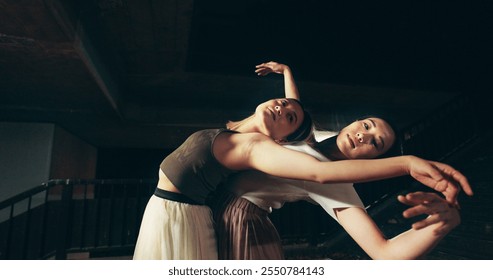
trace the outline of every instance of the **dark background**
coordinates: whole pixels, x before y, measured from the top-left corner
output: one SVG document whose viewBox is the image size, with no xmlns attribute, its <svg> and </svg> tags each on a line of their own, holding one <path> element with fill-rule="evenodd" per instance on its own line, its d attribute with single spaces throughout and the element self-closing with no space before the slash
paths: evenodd
<svg viewBox="0 0 493 280">
<path fill-rule="evenodd" d="M 261 101 L 283 95 L 282 76 L 275 75 L 259 78 L 254 74 L 254 65 L 271 60 L 288 64 L 293 70 L 305 104 L 322 126 L 327 127 L 348 121 L 357 114 L 378 111 L 393 114 L 401 124 L 407 124 L 438 107 L 458 95 L 465 95 L 473 99 L 479 131 L 491 129 L 490 121 L 492 60 L 492 2 L 488 1 L 262 1 L 148 0 L 36 0 L 30 1 L 0 0 L 0 120 L 12 122 L 47 122 L 56 124 L 98 148 L 98 177 L 155 177 L 160 160 L 196 129 L 222 126 L 227 120 L 247 117 Z M 469 128 L 457 127 L 457 133 L 463 133 Z"/>
</svg>

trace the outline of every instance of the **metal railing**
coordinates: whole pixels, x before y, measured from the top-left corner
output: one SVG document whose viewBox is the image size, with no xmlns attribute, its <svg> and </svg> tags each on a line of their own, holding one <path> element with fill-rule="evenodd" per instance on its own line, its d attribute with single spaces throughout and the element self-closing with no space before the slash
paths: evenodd
<svg viewBox="0 0 493 280">
<path fill-rule="evenodd" d="M 137 237 L 144 208 L 156 185 L 157 180 L 51 180 L 47 183 L 20 194 L 0 203 L 0 259 L 66 259 L 68 254 L 78 252 L 90 252 L 94 254 L 108 254 L 119 251 L 131 255 Z"/>
</svg>

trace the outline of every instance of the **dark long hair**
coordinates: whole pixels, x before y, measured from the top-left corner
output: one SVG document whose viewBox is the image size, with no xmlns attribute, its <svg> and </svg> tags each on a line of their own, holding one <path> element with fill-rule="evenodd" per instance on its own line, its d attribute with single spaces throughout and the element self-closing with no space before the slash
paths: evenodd
<svg viewBox="0 0 493 280">
<path fill-rule="evenodd" d="M 312 134 L 313 130 L 313 123 L 310 113 L 305 110 L 303 105 L 299 100 L 291 98 L 287 98 L 288 100 L 293 101 L 299 104 L 303 111 L 304 115 L 303 121 L 302 122 L 300 126 L 292 133 L 286 137 L 286 141 L 289 142 L 295 142 L 304 141 L 308 139 Z"/>
<path fill-rule="evenodd" d="M 313 128 L 313 121 L 311 117 L 310 113 L 305 110 L 303 105 L 298 99 L 287 98 L 288 100 L 293 101 L 299 104 L 303 112 L 304 117 L 302 122 L 298 128 L 292 133 L 286 137 L 286 142 L 288 143 L 304 141 L 312 136 Z M 246 122 L 254 116 L 250 114 L 250 116 L 240 121 L 229 121 L 225 124 L 228 129 L 235 130 L 242 126 Z"/>
</svg>

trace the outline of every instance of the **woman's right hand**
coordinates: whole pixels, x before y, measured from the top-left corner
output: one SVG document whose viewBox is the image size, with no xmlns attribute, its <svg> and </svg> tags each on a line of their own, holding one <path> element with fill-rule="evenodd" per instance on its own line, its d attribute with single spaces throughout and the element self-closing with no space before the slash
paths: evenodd
<svg viewBox="0 0 493 280">
<path fill-rule="evenodd" d="M 460 224 L 460 215 L 458 209 L 435 193 L 423 192 L 416 192 L 412 193 L 409 193 L 405 195 L 400 195 L 397 197 L 400 202 L 412 207 L 406 209 L 403 213 L 404 218 L 411 218 L 426 214 L 427 218 L 413 223 L 412 227 L 417 230 L 433 225 L 435 227 L 434 232 L 438 235 L 445 235 Z"/>
<path fill-rule="evenodd" d="M 300 101 L 300 95 L 292 74 L 290 67 L 284 64 L 279 63 L 272 61 L 260 64 L 256 66 L 255 72 L 260 76 L 265 76 L 271 73 L 283 74 L 284 76 L 285 97 L 295 99 Z"/>
<path fill-rule="evenodd" d="M 265 76 L 269 74 L 270 73 L 284 74 L 284 71 L 289 70 L 289 68 L 287 65 L 278 63 L 273 61 L 269 61 L 271 62 L 264 63 L 257 65 L 256 64 L 256 68 L 255 72 L 260 76 Z"/>
<path fill-rule="evenodd" d="M 448 202 L 458 206 L 458 202 L 457 198 L 461 188 L 467 195 L 472 196 L 473 192 L 471 187 L 466 177 L 456 169 L 446 164 L 439 162 L 425 160 L 414 156 L 408 156 L 410 160 L 409 165 L 409 174 L 415 179 L 425 185 L 443 194 Z"/>
</svg>

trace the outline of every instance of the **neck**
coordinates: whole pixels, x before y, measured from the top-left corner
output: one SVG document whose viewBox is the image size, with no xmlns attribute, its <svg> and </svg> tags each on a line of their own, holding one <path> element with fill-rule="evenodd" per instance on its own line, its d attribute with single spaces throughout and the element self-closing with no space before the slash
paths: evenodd
<svg viewBox="0 0 493 280">
<path fill-rule="evenodd" d="M 233 130 L 244 133 L 249 132 L 259 132 L 260 130 L 256 127 L 254 122 L 252 121 L 253 119 L 253 115 L 239 121 L 229 121 L 226 125 L 227 129 Z"/>
<path fill-rule="evenodd" d="M 326 157 L 331 160 L 333 161 L 342 160 L 346 158 L 344 156 L 338 147 L 336 142 L 337 138 L 337 136 L 333 136 L 320 142 L 315 142 L 314 147 L 316 149 Z"/>
</svg>

